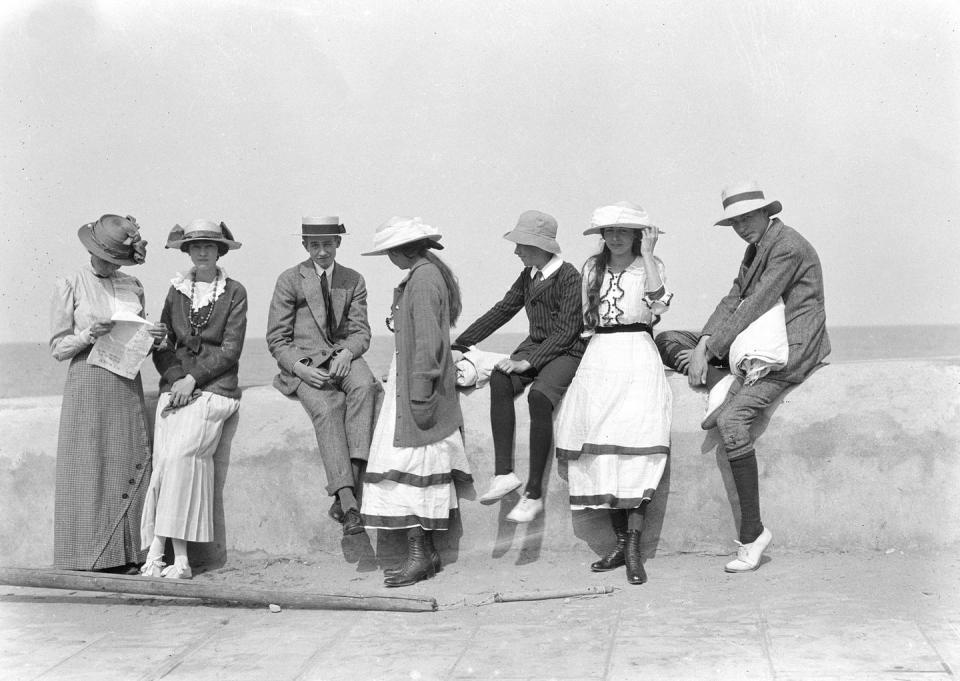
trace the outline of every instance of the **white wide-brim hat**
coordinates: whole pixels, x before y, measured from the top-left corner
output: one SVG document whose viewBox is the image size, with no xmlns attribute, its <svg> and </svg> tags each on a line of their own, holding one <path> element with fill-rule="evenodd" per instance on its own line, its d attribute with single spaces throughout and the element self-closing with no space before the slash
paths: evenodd
<svg viewBox="0 0 960 681">
<path fill-rule="evenodd" d="M 582 233 L 586 235 L 601 233 L 605 227 L 619 227 L 639 230 L 656 227 L 651 220 L 646 210 L 636 204 L 624 201 L 615 204 L 603 206 L 594 211 L 591 218 L 591 226 Z"/>
<path fill-rule="evenodd" d="M 421 240 L 428 240 L 428 248 L 443 249 L 442 245 L 438 243 L 443 236 L 437 229 L 422 222 L 421 217 L 412 217 L 394 216 L 379 226 L 375 233 L 373 250 L 360 254 L 364 256 L 382 255 L 395 248 Z"/>
<path fill-rule="evenodd" d="M 782 205 L 778 200 L 766 198 L 756 181 L 745 181 L 725 187 L 722 192 L 723 217 L 714 224 L 720 226 L 730 226 L 732 218 L 763 208 L 771 208 L 767 212 L 769 217 L 782 211 Z"/>
</svg>

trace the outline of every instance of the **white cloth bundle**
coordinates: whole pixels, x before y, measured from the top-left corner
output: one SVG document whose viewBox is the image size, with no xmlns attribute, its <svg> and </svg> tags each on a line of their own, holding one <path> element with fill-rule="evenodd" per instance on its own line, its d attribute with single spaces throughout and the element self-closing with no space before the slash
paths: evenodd
<svg viewBox="0 0 960 681">
<path fill-rule="evenodd" d="M 753 322 L 736 337 L 731 346 L 729 354 L 731 371 L 735 375 L 744 379 L 745 385 L 750 385 L 768 373 L 785 367 L 788 361 L 789 347 L 785 324 L 785 306 L 781 298 L 773 307 Z"/>
<path fill-rule="evenodd" d="M 489 382 L 490 375 L 499 361 L 510 356 L 505 354 L 482 351 L 473 346 L 468 352 L 464 353 L 461 359 L 456 364 L 456 384 L 460 387 L 474 387 L 481 388 Z"/>
</svg>

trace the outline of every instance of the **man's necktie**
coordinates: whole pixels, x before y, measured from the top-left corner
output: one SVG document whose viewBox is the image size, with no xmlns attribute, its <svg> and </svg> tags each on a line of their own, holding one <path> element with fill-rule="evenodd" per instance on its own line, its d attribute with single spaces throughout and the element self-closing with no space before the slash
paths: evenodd
<svg viewBox="0 0 960 681">
<path fill-rule="evenodd" d="M 323 271 L 320 278 L 322 294 L 323 294 L 326 317 L 328 340 L 333 343 L 334 337 L 334 332 L 336 327 L 333 308 L 330 291 L 328 283 L 326 271 Z"/>
<path fill-rule="evenodd" d="M 535 273 L 533 278 L 532 289 L 533 292 L 536 292 L 542 284 L 543 280 L 542 270 Z"/>
</svg>

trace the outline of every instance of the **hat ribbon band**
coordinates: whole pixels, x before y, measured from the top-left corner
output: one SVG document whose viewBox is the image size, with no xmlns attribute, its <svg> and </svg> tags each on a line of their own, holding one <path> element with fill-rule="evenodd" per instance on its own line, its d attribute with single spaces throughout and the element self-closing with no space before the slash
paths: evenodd
<svg viewBox="0 0 960 681">
<path fill-rule="evenodd" d="M 184 234 L 183 240 L 212 239 L 225 239 L 225 237 L 220 231 L 200 230 L 197 230 Z"/>
<path fill-rule="evenodd" d="M 727 197 L 722 201 L 723 209 L 734 203 L 746 200 L 764 199 L 764 192 L 757 190 L 737 194 Z"/>
<path fill-rule="evenodd" d="M 132 251 L 132 247 L 129 247 L 125 250 L 116 249 L 103 243 L 97 238 L 95 229 L 91 227 L 90 235 L 92 241 L 106 253 L 112 257 L 123 258 L 130 258 Z"/>
</svg>

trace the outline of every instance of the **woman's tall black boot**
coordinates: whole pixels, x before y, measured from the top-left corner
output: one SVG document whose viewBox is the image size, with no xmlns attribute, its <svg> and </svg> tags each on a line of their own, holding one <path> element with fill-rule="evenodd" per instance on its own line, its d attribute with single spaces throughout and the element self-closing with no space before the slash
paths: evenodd
<svg viewBox="0 0 960 681">
<path fill-rule="evenodd" d="M 647 576 L 642 561 L 640 549 L 641 543 L 641 531 L 637 530 L 629 530 L 627 533 L 625 550 L 624 550 L 628 583 L 638 585 L 647 582 Z"/>
<path fill-rule="evenodd" d="M 595 572 L 602 572 L 612 570 L 625 565 L 624 551 L 627 538 L 627 517 L 625 512 L 620 509 L 614 509 L 610 511 L 610 516 L 616 538 L 616 543 L 613 549 L 598 560 L 591 564 L 591 570 Z"/>
<path fill-rule="evenodd" d="M 419 527 L 408 529 L 408 554 L 401 568 L 399 573 L 386 577 L 384 582 L 387 587 L 399 587 L 412 585 L 421 580 L 431 577 L 435 574 L 435 569 L 426 547 L 426 541 L 423 529 Z"/>
<path fill-rule="evenodd" d="M 432 563 L 435 572 L 440 572 L 442 568 L 441 559 L 439 553 L 434 544 L 433 535 L 433 531 L 424 531 L 426 549 Z M 402 572 L 404 563 L 402 562 L 398 567 L 385 569 L 383 574 L 387 577 L 396 575 Z"/>
</svg>

